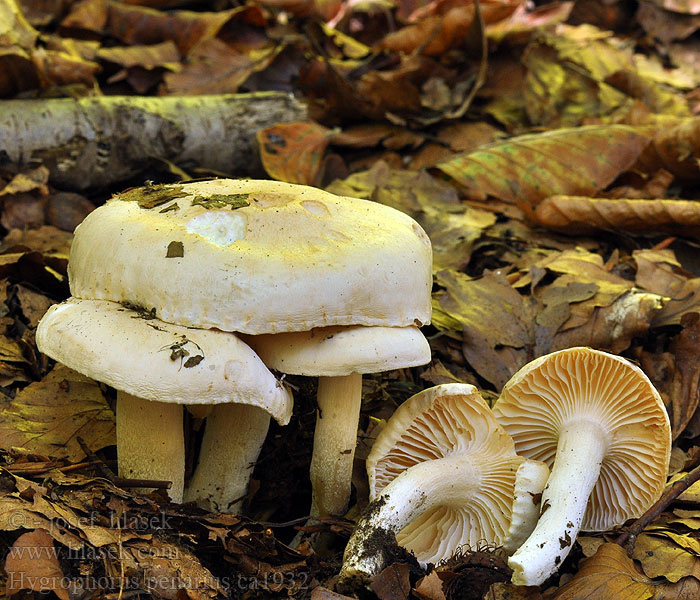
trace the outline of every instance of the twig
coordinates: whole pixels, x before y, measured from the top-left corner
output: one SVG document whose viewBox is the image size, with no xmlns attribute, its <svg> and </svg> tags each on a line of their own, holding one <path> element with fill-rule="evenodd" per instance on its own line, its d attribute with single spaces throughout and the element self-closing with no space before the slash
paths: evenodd
<svg viewBox="0 0 700 600">
<path fill-rule="evenodd" d="M 110 480 L 115 486 L 122 488 L 141 488 L 168 489 L 172 488 L 172 482 L 163 480 L 134 479 L 115 477 Z"/>
<path fill-rule="evenodd" d="M 80 436 L 78 436 L 77 441 L 83 451 L 90 460 L 96 462 L 98 468 L 102 473 L 105 477 L 111 481 L 116 477 L 116 474 L 94 453 Z"/>
<path fill-rule="evenodd" d="M 74 471 L 101 463 L 103 461 L 95 460 L 86 461 L 62 466 L 52 462 L 36 462 L 16 463 L 5 467 L 6 470 L 12 473 L 22 474 L 37 475 L 45 473 L 50 470 L 57 469 L 64 473 Z"/>
<path fill-rule="evenodd" d="M 674 501 L 686 490 L 693 484 L 700 479 L 700 465 L 699 465 L 680 479 L 668 487 L 656 503 L 655 503 L 639 518 L 616 539 L 615 543 L 625 548 L 629 556 L 631 557 L 637 537 L 644 529 L 647 525 L 653 521 Z"/>
</svg>

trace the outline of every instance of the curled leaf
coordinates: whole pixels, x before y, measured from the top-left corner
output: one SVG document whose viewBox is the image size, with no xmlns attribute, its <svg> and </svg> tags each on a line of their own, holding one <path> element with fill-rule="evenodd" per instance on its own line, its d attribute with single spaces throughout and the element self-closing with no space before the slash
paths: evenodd
<svg viewBox="0 0 700 600">
<path fill-rule="evenodd" d="M 561 195 L 547 198 L 537 206 L 534 212 L 535 221 L 544 227 L 570 234 L 589 234 L 601 230 L 622 230 L 632 233 L 665 233 L 693 237 L 700 237 L 700 202 L 688 200 L 664 199 L 651 200 L 635 199 L 611 199 Z"/>
</svg>

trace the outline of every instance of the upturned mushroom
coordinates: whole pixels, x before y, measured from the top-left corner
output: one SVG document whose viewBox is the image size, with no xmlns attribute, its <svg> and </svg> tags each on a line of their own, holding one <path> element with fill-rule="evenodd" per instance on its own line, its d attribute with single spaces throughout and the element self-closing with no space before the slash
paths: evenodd
<svg viewBox="0 0 700 600">
<path fill-rule="evenodd" d="M 445 384 L 430 388 L 412 397 L 399 407 L 375 441 L 367 462 L 372 501 L 357 526 L 346 548 L 339 583 L 346 587 L 355 582 L 368 583 L 384 566 L 385 557 L 375 547 L 395 535 L 398 544 L 413 552 L 421 563 L 436 562 L 451 555 L 459 546 L 500 545 L 507 539 L 516 539 L 530 532 L 537 518 L 539 495 L 550 472 L 545 465 L 516 455 L 512 440 L 497 422 L 475 387 L 467 384 Z M 516 480 L 520 471 L 520 484 L 516 491 Z"/>
<path fill-rule="evenodd" d="M 109 301 L 71 299 L 50 308 L 39 323 L 35 337 L 40 351 L 72 369 L 117 389 L 116 425 L 119 471 L 124 477 L 167 480 L 173 482 L 169 494 L 173 501 L 182 502 L 185 466 L 182 406 L 214 405 L 210 420 L 214 425 L 206 431 L 198 469 L 204 494 L 216 509 L 226 510 L 237 507 L 247 488 L 250 472 L 263 444 L 271 416 L 284 425 L 291 417 L 292 397 L 253 351 L 233 334 L 214 330 L 192 329 L 163 322 L 148 315 Z"/>
<path fill-rule="evenodd" d="M 430 362 L 431 354 L 428 342 L 417 327 L 391 327 L 338 326 L 315 329 L 305 332 L 250 336 L 243 337 L 269 367 L 284 373 L 319 377 L 317 397 L 318 409 L 310 474 L 313 495 L 310 515 L 341 515 L 347 510 L 351 489 L 351 481 L 362 393 L 362 374 L 373 373 L 421 365 Z"/>
<path fill-rule="evenodd" d="M 328 326 L 418 327 L 431 321 L 432 256 L 429 238 L 414 220 L 397 210 L 370 201 L 340 197 L 309 187 L 269 181 L 239 180 L 212 180 L 127 190 L 91 213 L 76 230 L 69 263 L 69 281 L 74 297 L 104 299 L 141 306 L 162 320 L 192 327 L 211 328 L 254 335 L 305 331 Z M 350 375 L 335 387 L 357 398 L 359 393 L 359 375 Z"/>
<path fill-rule="evenodd" d="M 509 560 L 515 584 L 538 585 L 556 571 L 571 549 L 580 529 L 591 531 L 605 531 L 641 514 L 661 495 L 666 479 L 671 447 L 669 419 L 660 396 L 642 370 L 622 358 L 589 348 L 579 347 L 558 351 L 539 358 L 520 369 L 506 384 L 492 412 L 514 441 L 516 451 L 526 457 L 543 461 L 553 469 L 542 496 L 542 511 L 535 530 Z"/>
</svg>

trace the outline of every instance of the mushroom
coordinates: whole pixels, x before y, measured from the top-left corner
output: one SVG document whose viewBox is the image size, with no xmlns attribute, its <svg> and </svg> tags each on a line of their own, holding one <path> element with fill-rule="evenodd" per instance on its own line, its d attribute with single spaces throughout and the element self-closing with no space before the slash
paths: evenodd
<svg viewBox="0 0 700 600">
<path fill-rule="evenodd" d="M 268 367 L 285 373 L 320 377 L 317 395 L 318 411 L 310 473 L 313 494 L 312 498 L 311 515 L 342 515 L 347 509 L 350 496 L 352 471 L 360 411 L 363 374 L 421 365 L 430 362 L 430 345 L 417 327 L 393 327 L 335 326 L 300 332 L 251 336 L 244 336 L 245 341 L 255 350 Z"/>
<path fill-rule="evenodd" d="M 466 384 L 444 384 L 427 389 L 412 397 L 399 407 L 377 438 L 367 460 L 371 502 L 357 526 L 346 548 L 339 582 L 346 587 L 352 580 L 367 583 L 384 566 L 385 556 L 375 548 L 395 535 L 397 543 L 413 552 L 421 563 L 436 562 L 451 555 L 459 546 L 468 545 L 474 548 L 485 543 L 499 545 L 508 537 L 517 538 L 521 529 L 534 525 L 540 493 L 548 474 L 546 465 L 516 455 L 512 440 L 498 423 L 474 386 Z M 527 462 L 521 474 L 516 513 L 513 519 L 516 473 Z"/>
<path fill-rule="evenodd" d="M 669 419 L 660 396 L 643 372 L 625 359 L 586 347 L 576 347 L 545 355 L 524 366 L 507 382 L 493 410 L 497 419 L 514 440 L 516 451 L 526 457 L 543 461 L 553 469 L 542 497 L 542 511 L 535 530 L 510 559 L 514 584 L 539 585 L 555 572 L 570 550 L 580 530 L 604 531 L 641 515 L 662 494 L 670 458 L 671 440 Z"/>
<path fill-rule="evenodd" d="M 413 219 L 394 209 L 370 201 L 336 196 L 310 187 L 270 181 L 222 179 L 127 190 L 91 213 L 76 230 L 69 262 L 69 284 L 75 297 L 112 300 L 142 306 L 162 320 L 192 327 L 211 328 L 253 335 L 308 331 L 318 327 L 351 326 L 406 328 L 428 324 L 431 316 L 432 256 L 429 238 Z M 359 412 L 361 374 L 345 374 L 321 380 L 321 396 L 338 394 L 353 398 L 352 414 Z M 343 511 L 346 501 L 342 499 L 327 508 L 333 515 Z M 338 445 L 353 452 L 355 430 L 352 442 L 338 439 Z M 347 479 L 340 475 L 329 476 L 333 488 L 333 479 Z M 336 409 L 322 411 L 329 415 Z"/>
<path fill-rule="evenodd" d="M 39 350 L 61 363 L 87 376 L 118 389 L 116 418 L 119 471 L 125 477 L 167 480 L 173 482 L 169 494 L 173 501 L 182 502 L 185 471 L 182 405 L 214 405 L 205 434 L 197 475 L 210 500 L 220 510 L 236 508 L 247 487 L 250 473 L 265 438 L 271 416 L 284 425 L 291 417 L 292 397 L 253 351 L 233 334 L 214 330 L 192 329 L 164 322 L 116 303 L 102 300 L 71 299 L 50 308 L 40 321 L 35 334 Z"/>
<path fill-rule="evenodd" d="M 341 197 L 306 186 L 269 181 L 217 179 L 126 190 L 89 214 L 76 229 L 67 272 L 73 297 L 110 300 L 144 307 L 161 320 L 187 326 L 253 334 L 303 331 L 330 325 L 408 326 L 428 324 L 431 316 L 432 258 L 429 238 L 412 218 L 394 209 L 371 201 Z"/>
</svg>

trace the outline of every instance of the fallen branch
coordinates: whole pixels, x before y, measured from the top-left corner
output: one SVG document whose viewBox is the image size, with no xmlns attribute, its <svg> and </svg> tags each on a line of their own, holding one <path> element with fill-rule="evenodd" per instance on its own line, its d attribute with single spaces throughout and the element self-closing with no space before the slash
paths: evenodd
<svg viewBox="0 0 700 600">
<path fill-rule="evenodd" d="M 652 522 L 674 501 L 686 490 L 693 484 L 700 479 L 700 466 L 698 466 L 683 477 L 672 484 L 668 486 L 658 501 L 654 504 L 616 539 L 615 543 L 626 549 L 628 556 L 632 556 L 634 545 L 638 536 L 648 524 Z"/>
<path fill-rule="evenodd" d="M 0 164 L 13 164 L 20 167 L 42 163 L 50 169 L 52 183 L 60 188 L 78 190 L 103 187 L 129 179 L 143 172 L 151 158 L 169 161 L 186 170 L 201 168 L 234 176 L 262 176 L 264 172 L 260 161 L 256 138 L 257 131 L 280 122 L 305 120 L 305 107 L 288 94 L 266 93 L 180 97 L 95 97 L 79 99 L 16 100 L 4 101 L 0 113 Z"/>
</svg>

